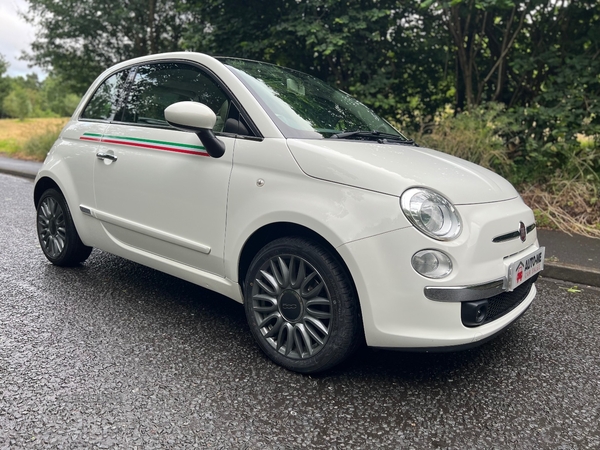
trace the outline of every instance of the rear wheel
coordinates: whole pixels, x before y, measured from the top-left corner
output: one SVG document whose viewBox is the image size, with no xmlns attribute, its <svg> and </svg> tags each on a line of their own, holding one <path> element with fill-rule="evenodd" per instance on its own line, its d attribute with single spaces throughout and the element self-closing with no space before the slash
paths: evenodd
<svg viewBox="0 0 600 450">
<path fill-rule="evenodd" d="M 49 261 L 58 266 L 72 266 L 84 261 L 90 255 L 92 248 L 84 245 L 77 232 L 68 207 L 63 195 L 57 189 L 48 189 L 43 194 L 38 204 L 37 211 L 37 227 L 38 237 L 42 250 Z"/>
<path fill-rule="evenodd" d="M 252 334 L 264 352 L 275 362 L 291 370 L 304 373 L 313 373 L 325 370 L 339 363 L 350 355 L 360 341 L 359 307 L 354 288 L 347 274 L 329 251 L 312 241 L 297 237 L 276 239 L 264 247 L 252 261 L 245 282 L 245 310 Z"/>
</svg>

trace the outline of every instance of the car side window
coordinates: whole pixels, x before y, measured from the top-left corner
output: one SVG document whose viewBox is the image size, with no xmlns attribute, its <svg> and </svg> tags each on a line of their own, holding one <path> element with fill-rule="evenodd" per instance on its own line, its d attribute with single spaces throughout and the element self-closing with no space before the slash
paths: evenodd
<svg viewBox="0 0 600 450">
<path fill-rule="evenodd" d="M 129 70 L 128 69 L 112 75 L 103 82 L 96 91 L 86 106 L 81 116 L 82 119 L 103 120 L 109 121 L 112 120 L 119 107 L 119 101 L 122 97 L 123 89 L 127 81 Z"/>
<path fill-rule="evenodd" d="M 231 102 L 226 94 L 214 81 L 198 68 L 184 63 L 157 63 L 138 67 L 137 71 L 124 108 L 120 117 L 116 115 L 115 120 L 130 123 L 154 126 L 169 126 L 164 116 L 164 109 L 174 103 L 185 101 L 193 101 L 202 103 L 210 107 L 218 117 L 213 131 L 223 131 L 224 124 L 227 119 Z"/>
</svg>

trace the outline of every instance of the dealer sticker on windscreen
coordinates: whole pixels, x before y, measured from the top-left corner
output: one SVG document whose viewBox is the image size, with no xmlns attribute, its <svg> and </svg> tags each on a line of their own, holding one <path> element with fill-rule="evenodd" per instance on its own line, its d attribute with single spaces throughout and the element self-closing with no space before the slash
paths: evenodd
<svg viewBox="0 0 600 450">
<path fill-rule="evenodd" d="M 545 251 L 545 247 L 542 247 L 522 258 L 521 259 L 510 264 L 508 269 L 509 289 L 511 291 L 521 285 L 536 274 L 543 270 Z"/>
</svg>

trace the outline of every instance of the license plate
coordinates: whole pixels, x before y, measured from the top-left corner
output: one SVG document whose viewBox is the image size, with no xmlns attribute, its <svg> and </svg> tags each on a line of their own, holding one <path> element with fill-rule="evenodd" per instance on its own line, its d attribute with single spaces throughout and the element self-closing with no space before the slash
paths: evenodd
<svg viewBox="0 0 600 450">
<path fill-rule="evenodd" d="M 542 270 L 544 265 L 545 247 L 541 247 L 509 265 L 508 271 L 509 291 L 513 290 Z"/>
</svg>

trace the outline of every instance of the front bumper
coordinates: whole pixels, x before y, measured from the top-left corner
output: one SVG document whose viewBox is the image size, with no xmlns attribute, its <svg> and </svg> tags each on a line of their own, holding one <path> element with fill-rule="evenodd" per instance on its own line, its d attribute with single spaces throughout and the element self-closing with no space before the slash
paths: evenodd
<svg viewBox="0 0 600 450">
<path fill-rule="evenodd" d="M 524 243 L 518 239 L 497 243 L 494 238 L 516 228 L 521 220 L 528 224 L 534 221 L 532 212 L 519 198 L 508 201 L 490 204 L 461 206 L 460 211 L 464 224 L 463 232 L 457 240 L 448 242 L 434 241 L 411 227 L 398 230 L 343 245 L 337 249 L 348 265 L 359 294 L 366 340 L 369 346 L 393 348 L 426 349 L 441 347 L 460 347 L 481 341 L 499 332 L 519 317 L 530 305 L 537 292 L 532 282 L 523 296 L 491 320 L 487 320 L 476 326 L 463 322 L 463 305 L 482 299 L 501 297 L 506 290 L 507 266 L 539 248 L 535 229 L 528 235 Z M 411 266 L 410 259 L 418 251 L 432 248 L 442 251 L 451 257 L 454 270 L 448 277 L 440 280 L 431 280 L 417 274 Z"/>
</svg>

